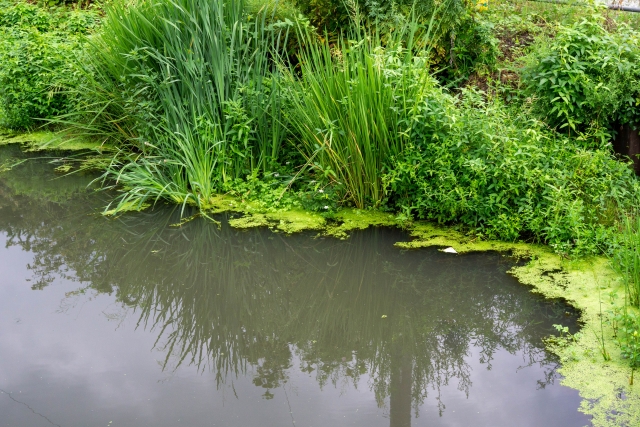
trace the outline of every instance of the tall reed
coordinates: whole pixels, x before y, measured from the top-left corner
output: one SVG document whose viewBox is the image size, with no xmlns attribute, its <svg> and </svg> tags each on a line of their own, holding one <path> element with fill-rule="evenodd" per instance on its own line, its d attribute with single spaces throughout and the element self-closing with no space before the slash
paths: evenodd
<svg viewBox="0 0 640 427">
<path fill-rule="evenodd" d="M 622 220 L 622 230 L 620 234 L 620 244 L 612 259 L 613 266 L 622 276 L 624 285 L 627 303 L 635 307 L 640 308 L 640 217 L 637 214 L 629 216 L 625 215 Z"/>
<path fill-rule="evenodd" d="M 268 10 L 263 10 L 251 19 L 244 13 L 244 1 L 170 0 L 143 0 L 132 5 L 120 1 L 108 10 L 102 33 L 92 40 L 83 64 L 84 74 L 78 95 L 81 100 L 80 113 L 62 118 L 78 132 L 115 140 L 125 148 L 112 163 L 106 176 L 115 179 L 127 190 L 118 207 L 134 202 L 141 203 L 148 199 L 167 198 L 179 203 L 192 202 L 202 207 L 216 190 L 224 183 L 254 171 L 267 171 L 278 157 L 283 136 L 280 115 L 278 85 L 273 84 L 270 55 L 272 48 L 282 41 L 280 30 L 269 27 L 266 21 Z"/>
<path fill-rule="evenodd" d="M 407 140 L 416 104 L 421 101 L 423 93 L 435 85 L 428 72 L 428 40 L 434 21 L 425 29 L 410 19 L 382 39 L 380 32 L 366 30 L 356 13 L 354 25 L 332 45 L 327 39 L 321 41 L 306 27 L 298 26 L 299 38 L 305 42 L 299 56 L 299 73 L 289 72 L 284 80 L 291 96 L 290 125 L 298 140 L 299 147 L 309 165 L 342 189 L 345 198 L 360 208 L 370 205 L 378 205 L 384 200 L 383 168 L 388 158 L 400 152 Z"/>
</svg>

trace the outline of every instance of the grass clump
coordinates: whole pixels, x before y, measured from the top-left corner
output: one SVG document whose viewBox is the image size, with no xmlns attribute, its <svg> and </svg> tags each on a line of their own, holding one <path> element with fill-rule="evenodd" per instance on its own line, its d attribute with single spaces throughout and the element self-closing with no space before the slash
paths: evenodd
<svg viewBox="0 0 640 427">
<path fill-rule="evenodd" d="M 393 38 L 383 46 L 378 33 L 371 34 L 359 26 L 333 44 L 315 41 L 307 29 L 304 35 L 305 45 L 299 56 L 299 75 L 290 72 L 285 83 L 290 97 L 289 122 L 302 153 L 316 175 L 329 181 L 336 190 L 342 193 L 342 198 L 359 208 L 381 205 L 385 197 L 382 173 L 384 162 L 391 156 L 399 154 L 409 140 L 407 130 L 411 127 L 416 106 L 427 92 L 437 84 L 428 72 L 426 52 L 414 57 L 414 42 L 418 27 L 407 23 L 393 34 Z"/>
<path fill-rule="evenodd" d="M 257 170 L 267 172 L 278 159 L 283 137 L 278 89 L 269 59 L 273 48 L 281 40 L 280 29 L 266 26 L 266 10 L 249 20 L 242 1 L 212 2 L 201 0 L 152 1 L 146 0 L 132 5 L 119 3 L 110 8 L 105 19 L 103 32 L 91 41 L 86 60 L 86 82 L 76 89 L 81 102 L 77 112 L 63 119 L 74 126 L 78 133 L 115 141 L 124 149 L 105 174 L 128 190 L 120 200 L 121 205 L 162 198 L 206 207 L 208 199 L 226 183 Z"/>
<path fill-rule="evenodd" d="M 612 260 L 612 265 L 617 269 L 624 281 L 625 297 L 629 304 L 640 309 L 640 218 L 635 211 L 633 214 L 623 217 L 621 223 L 621 232 L 619 236 L 619 245 L 614 253 Z"/>
</svg>

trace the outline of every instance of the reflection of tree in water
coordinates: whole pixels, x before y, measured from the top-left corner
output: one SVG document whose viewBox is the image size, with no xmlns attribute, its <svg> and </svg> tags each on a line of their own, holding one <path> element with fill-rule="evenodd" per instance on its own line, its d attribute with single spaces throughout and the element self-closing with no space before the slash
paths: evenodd
<svg viewBox="0 0 640 427">
<path fill-rule="evenodd" d="M 254 385 L 264 388 L 266 399 L 287 380 L 295 355 L 303 372 L 314 373 L 320 386 L 355 387 L 366 373 L 380 406 L 389 397 L 391 426 L 410 426 L 411 408 L 417 409 L 433 390 L 443 411 L 439 391 L 453 380 L 465 395 L 471 390 L 469 359 L 472 353 L 488 366 L 498 349 L 525 354 L 529 363 L 547 363 L 539 338 L 550 333 L 563 307 L 539 301 L 522 288 L 505 283 L 507 266 L 497 254 L 453 257 L 431 251 L 400 251 L 391 245 L 401 236 L 390 230 L 371 230 L 355 234 L 348 240 L 314 239 L 307 235 L 287 237 L 264 230 L 240 232 L 197 219 L 180 228 L 170 227 L 179 217 L 168 209 L 125 216 L 118 220 L 97 219 L 89 215 L 100 202 L 88 196 L 54 200 L 18 195 L 3 174 L 0 178 L 0 228 L 8 237 L 8 245 L 19 245 L 36 254 L 32 268 L 41 281 L 39 289 L 57 275 L 69 276 L 100 292 L 115 292 L 117 299 L 139 314 L 139 324 L 158 333 L 157 347 L 166 351 L 165 367 L 175 368 L 186 363 L 214 372 L 219 385 L 230 375 L 239 375 L 252 366 Z M 68 190 L 61 179 L 59 195 Z"/>
</svg>

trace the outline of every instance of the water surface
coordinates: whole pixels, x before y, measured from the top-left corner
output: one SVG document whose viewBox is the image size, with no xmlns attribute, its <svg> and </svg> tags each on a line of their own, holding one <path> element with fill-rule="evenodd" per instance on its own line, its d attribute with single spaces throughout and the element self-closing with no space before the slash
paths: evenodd
<svg viewBox="0 0 640 427">
<path fill-rule="evenodd" d="M 556 360 L 544 351 L 542 338 L 554 333 L 553 323 L 576 327 L 574 314 L 562 303 L 542 300 L 506 273 L 514 261 L 496 253 L 455 256 L 432 249 L 404 251 L 392 245 L 408 238 L 397 230 L 371 229 L 353 234 L 346 242 L 305 233 L 289 237 L 266 229 L 239 231 L 198 219 L 176 228 L 181 213 L 170 206 L 109 220 L 97 214 L 108 196 L 85 190 L 91 177 L 78 174 L 61 178 L 45 160 L 31 160 L 0 177 L 0 427 L 81 426 L 299 426 L 550 426 L 585 426 L 590 421 L 577 410 L 580 400 L 576 391 L 559 385 Z M 0 163 L 21 155 L 16 147 L 0 148 Z"/>
</svg>

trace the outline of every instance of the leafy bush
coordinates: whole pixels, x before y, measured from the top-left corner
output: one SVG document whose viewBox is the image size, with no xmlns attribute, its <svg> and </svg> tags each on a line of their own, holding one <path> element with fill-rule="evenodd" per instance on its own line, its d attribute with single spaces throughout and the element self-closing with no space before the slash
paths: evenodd
<svg viewBox="0 0 640 427">
<path fill-rule="evenodd" d="M 23 2 L 11 3 L 7 1 L 0 2 L 0 27 L 4 28 L 19 27 L 27 28 L 31 27 L 39 31 L 45 32 L 51 30 L 53 18 L 46 10 L 35 5 Z"/>
<path fill-rule="evenodd" d="M 71 102 L 61 88 L 73 72 L 72 61 L 80 48 L 80 36 L 96 26 L 98 19 L 93 11 L 77 11 L 57 10 L 50 12 L 40 7 L 20 2 L 15 4 L 4 2 L 0 4 L 0 126 L 16 129 L 30 128 L 45 123 L 42 121 L 70 111 Z"/>
<path fill-rule="evenodd" d="M 343 34 L 347 34 L 354 28 L 354 21 L 360 21 L 371 30 L 380 32 L 383 46 L 388 39 L 395 40 L 394 33 L 405 26 L 407 17 L 411 17 L 424 28 L 430 28 L 428 43 L 431 47 L 431 64 L 433 69 L 444 70 L 438 74 L 438 78 L 448 83 L 466 77 L 478 67 L 494 65 L 498 53 L 496 40 L 492 33 L 491 25 L 477 18 L 472 11 L 477 2 L 466 0 L 401 0 L 392 2 L 375 0 L 298 0 L 297 4 L 310 20 L 312 24 L 320 28 L 320 32 L 326 31 L 329 39 L 334 42 Z M 416 51 L 425 47 L 415 43 Z"/>
<path fill-rule="evenodd" d="M 640 111 L 638 107 L 640 100 L 640 34 L 622 23 L 615 31 L 608 31 L 604 25 L 604 18 L 597 13 L 589 18 L 567 27 L 561 27 L 553 40 L 544 40 L 530 56 L 522 74 L 522 81 L 534 99 L 538 114 L 545 118 L 552 126 L 571 131 L 585 132 L 615 123 L 637 125 L 640 121 Z"/>
<path fill-rule="evenodd" d="M 437 30 L 432 35 L 439 37 L 450 32 L 467 13 L 468 5 L 468 0 L 425 0 L 421 1 L 409 0 L 388 1 L 380 0 L 297 0 L 297 4 L 301 11 L 309 18 L 311 23 L 323 31 L 336 34 L 349 29 L 353 23 L 354 14 L 356 10 L 366 21 L 379 26 L 388 24 L 388 30 L 394 30 L 397 19 L 401 19 L 412 14 L 418 17 L 422 24 L 428 24 L 431 19 L 436 23 Z"/>
<path fill-rule="evenodd" d="M 481 71 L 493 69 L 496 63 L 498 55 L 498 41 L 493 33 L 493 27 L 490 23 L 477 19 L 470 15 L 461 20 L 461 22 L 455 32 L 448 50 L 445 50 L 446 54 L 441 59 L 445 68 L 444 76 L 446 81 L 453 81 L 459 78 L 463 78 L 468 77 L 473 71 Z M 449 59 L 446 58 L 448 53 Z"/>
<path fill-rule="evenodd" d="M 412 130 L 412 143 L 390 163 L 385 180 L 392 194 L 391 205 L 406 215 L 446 223 L 455 222 L 463 224 L 484 237 L 507 240 L 523 238 L 548 243 L 561 252 L 599 252 L 611 236 L 615 209 L 628 209 L 628 201 L 639 194 L 638 182 L 626 164 L 614 160 L 607 150 L 585 150 L 578 141 L 549 133 L 542 124 L 496 102 L 487 102 L 468 90 L 461 101 L 435 90 L 421 105 Z"/>
</svg>

